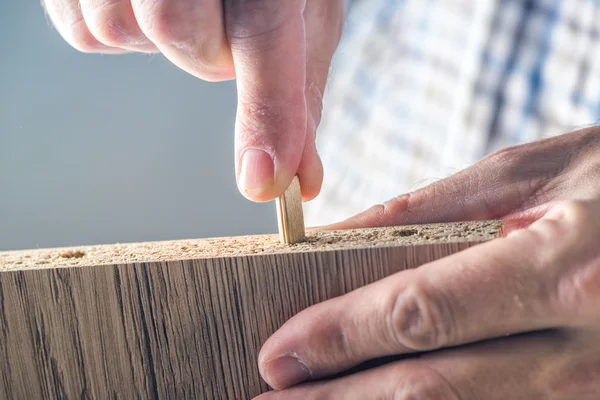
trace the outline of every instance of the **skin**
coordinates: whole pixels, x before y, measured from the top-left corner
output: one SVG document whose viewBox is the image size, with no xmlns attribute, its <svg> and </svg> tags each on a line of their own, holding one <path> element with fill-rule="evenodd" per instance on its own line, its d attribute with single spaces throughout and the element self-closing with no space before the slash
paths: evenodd
<svg viewBox="0 0 600 400">
<path fill-rule="evenodd" d="M 506 236 L 411 270 L 401 272 L 345 295 L 311 307 L 294 316 L 265 343 L 259 355 L 259 369 L 269 385 L 279 390 L 259 396 L 259 400 L 330 399 L 596 399 L 600 390 L 600 228 L 600 127 L 585 130 L 501 151 L 491 155 L 466 170 L 414 193 L 401 196 L 330 228 L 344 228 L 426 222 L 500 218 L 506 221 Z M 395 354 L 410 355 L 407 359 L 337 379 L 326 379 L 370 359 Z"/>
<path fill-rule="evenodd" d="M 338 298 L 311 307 L 291 319 L 265 343 L 258 360 L 262 376 L 276 391 L 259 396 L 259 400 L 288 399 L 533 399 L 595 399 L 600 391 L 600 250 L 600 129 L 591 129 L 498 152 L 462 172 L 416 192 L 398 197 L 328 229 L 479 219 L 503 218 L 506 222 L 507 236 L 409 271 L 402 272 Z M 315 146 L 315 130 L 320 120 L 321 102 L 331 59 L 340 38 L 343 16 L 343 0 L 44 0 L 46 11 L 63 38 L 79 51 L 94 53 L 161 52 L 179 68 L 207 81 L 238 80 L 238 111 L 236 123 L 236 170 L 239 188 L 250 201 L 269 201 L 281 194 L 296 174 L 300 178 L 304 201 L 315 197 L 320 190 L 323 171 Z M 372 358 L 403 353 L 410 358 L 335 380 L 329 377 Z"/>
<path fill-rule="evenodd" d="M 58 31 L 75 49 L 89 53 L 121 54 L 131 52 L 153 53 L 161 52 L 178 67 L 203 80 L 218 81 L 236 79 L 238 91 L 238 106 L 236 122 L 235 162 L 238 187 L 248 199 L 259 202 L 270 201 L 282 194 L 295 175 L 299 176 L 304 201 L 314 198 L 320 191 L 323 175 L 323 168 L 315 146 L 315 132 L 321 118 L 322 98 L 332 57 L 340 38 L 344 13 L 344 0 L 43 0 L 46 11 Z"/>
</svg>

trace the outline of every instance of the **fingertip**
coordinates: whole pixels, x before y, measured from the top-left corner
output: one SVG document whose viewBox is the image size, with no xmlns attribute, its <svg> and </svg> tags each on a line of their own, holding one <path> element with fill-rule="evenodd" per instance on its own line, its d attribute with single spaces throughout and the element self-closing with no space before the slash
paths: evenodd
<svg viewBox="0 0 600 400">
<path fill-rule="evenodd" d="M 260 374 L 265 382 L 271 387 L 276 390 L 282 390 L 312 378 L 313 374 L 306 361 L 295 349 L 302 347 L 302 334 L 304 330 L 299 328 L 298 325 L 289 321 L 276 332 L 266 340 L 259 352 L 257 359 Z"/>
<path fill-rule="evenodd" d="M 261 149 L 251 148 L 245 150 L 241 156 L 240 169 L 238 181 L 238 186 L 243 195 L 251 200 L 259 202 L 270 200 L 270 192 L 272 192 L 275 181 L 275 170 L 274 161 L 270 154 Z"/>
<path fill-rule="evenodd" d="M 238 179 L 238 187 L 241 193 L 249 200 L 262 203 L 271 201 L 281 196 L 290 185 L 293 179 L 296 174 L 287 170 L 273 157 L 266 150 L 252 148 L 244 150 L 241 157 Z"/>
<path fill-rule="evenodd" d="M 378 227 L 397 225 L 405 225 L 417 223 L 427 223 L 432 222 L 424 218 L 417 220 L 414 214 L 409 213 L 409 204 L 412 194 L 408 193 L 396 197 L 381 204 L 375 205 L 360 213 L 350 217 L 345 220 L 332 224 L 323 228 L 326 230 L 339 230 Z"/>
<path fill-rule="evenodd" d="M 301 189 L 303 202 L 307 202 L 312 200 L 318 196 L 321 190 L 323 181 L 324 173 L 323 164 L 318 154 L 315 150 L 310 156 L 303 158 L 298 173 Z"/>
<path fill-rule="evenodd" d="M 311 378 L 311 373 L 308 367 L 298 358 L 292 355 L 285 355 L 268 361 L 264 364 L 263 373 L 262 371 L 263 378 L 268 385 L 277 390 L 282 390 L 306 381 Z"/>
<path fill-rule="evenodd" d="M 396 224 L 394 218 L 394 213 L 399 211 L 399 207 L 404 200 L 401 196 L 383 204 L 375 205 L 360 213 L 350 217 L 344 220 L 330 225 L 325 228 L 328 230 L 339 230 L 354 229 L 372 227 L 377 227 Z"/>
</svg>

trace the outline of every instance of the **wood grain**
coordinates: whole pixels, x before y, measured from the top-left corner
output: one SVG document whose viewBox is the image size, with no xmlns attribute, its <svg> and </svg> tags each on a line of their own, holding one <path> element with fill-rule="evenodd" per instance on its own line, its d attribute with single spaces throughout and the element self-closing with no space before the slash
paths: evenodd
<svg viewBox="0 0 600 400">
<path fill-rule="evenodd" d="M 292 181 L 287 190 L 276 200 L 277 214 L 280 238 L 281 243 L 288 244 L 294 244 L 302 242 L 305 238 L 305 230 L 302 203 L 301 189 L 297 175 Z"/>
<path fill-rule="evenodd" d="M 287 319 L 308 306 L 345 293 L 399 271 L 417 266 L 497 237 L 501 229 L 501 223 L 492 221 L 317 233 L 308 236 L 304 244 L 289 246 L 280 245 L 276 235 L 58 249 L 49 249 L 0 253 L 0 399 L 92 399 L 105 398 L 134 399 L 183 398 L 206 399 L 247 399 L 268 390 L 258 373 L 256 362 L 261 345 Z"/>
</svg>

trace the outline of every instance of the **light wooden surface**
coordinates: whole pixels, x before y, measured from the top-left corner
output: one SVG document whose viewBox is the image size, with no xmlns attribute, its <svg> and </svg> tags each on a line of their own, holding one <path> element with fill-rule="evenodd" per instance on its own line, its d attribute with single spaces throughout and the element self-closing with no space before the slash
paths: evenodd
<svg viewBox="0 0 600 400">
<path fill-rule="evenodd" d="M 305 238 L 305 229 L 302 204 L 301 190 L 298 177 L 294 177 L 289 187 L 282 196 L 277 199 L 276 202 L 280 239 L 281 243 L 290 244 L 294 244 L 302 242 Z"/>
<path fill-rule="evenodd" d="M 181 398 L 208 399 L 247 399 L 269 389 L 260 378 L 256 363 L 258 352 L 266 339 L 291 316 L 310 305 L 340 295 L 406 268 L 412 268 L 498 236 L 502 225 L 497 222 L 465 223 L 314 233 L 299 245 L 281 245 L 276 235 L 85 247 L 73 249 L 48 249 L 0 253 L 0 399 L 99 399 L 108 398 L 131 399 Z"/>
</svg>

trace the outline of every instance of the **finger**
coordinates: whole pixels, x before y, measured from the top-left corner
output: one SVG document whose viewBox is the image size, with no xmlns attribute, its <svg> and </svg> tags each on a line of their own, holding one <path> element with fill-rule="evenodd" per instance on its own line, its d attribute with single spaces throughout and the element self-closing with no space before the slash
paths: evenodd
<svg viewBox="0 0 600 400">
<path fill-rule="evenodd" d="M 446 179 L 441 180 L 414 192 L 402 195 L 340 223 L 329 226 L 323 229 L 346 229 L 370 226 L 401 225 L 406 224 L 504 218 L 506 215 L 542 205 L 549 200 L 547 193 L 551 192 L 554 200 L 574 199 L 577 194 L 566 185 L 560 183 L 566 180 L 570 161 L 573 156 L 572 152 L 565 151 L 566 147 L 579 151 L 589 145 L 591 140 L 597 140 L 589 129 L 537 142 L 502 150 L 492 154 L 466 169 Z M 588 198 L 583 195 L 582 200 Z"/>
<path fill-rule="evenodd" d="M 132 9 L 140 29 L 144 34 L 169 60 L 182 69 L 199 78 L 209 81 L 220 81 L 232 79 L 235 75 L 230 52 L 225 34 L 223 16 L 223 6 L 221 0 L 131 0 Z"/>
<path fill-rule="evenodd" d="M 246 197 L 255 201 L 270 201 L 284 192 L 298 171 L 306 140 L 307 115 L 305 93 L 306 67 L 306 51 L 305 28 L 303 15 L 305 0 L 225 0 L 226 27 L 235 65 L 238 91 L 238 105 L 236 125 L 236 169 L 239 188 Z"/>
<path fill-rule="evenodd" d="M 599 252 L 588 238 L 600 235 L 600 212 L 591 213 L 586 204 L 573 202 L 561 205 L 526 229 L 515 232 L 507 237 L 489 242 L 411 270 L 401 272 L 344 296 L 311 307 L 292 318 L 266 342 L 259 356 L 259 364 L 263 377 L 274 387 L 285 387 L 308 379 L 329 376 L 373 358 L 389 355 L 433 350 L 526 331 L 588 323 L 594 314 L 598 320 L 596 302 L 600 300 L 600 268 L 590 271 L 582 267 L 600 258 Z M 599 220 L 595 225 L 585 222 L 594 219 Z"/>
<path fill-rule="evenodd" d="M 258 397 L 257 400 L 295 400 L 315 398 L 332 399 L 442 399 L 446 400 L 487 399 L 595 399 L 600 388 L 600 353 L 593 348 L 593 342 L 579 343 L 561 331 L 545 331 L 480 343 L 433 353 L 414 359 L 405 360 L 331 381 L 308 384 L 277 392 L 270 392 Z"/>
<path fill-rule="evenodd" d="M 90 31 L 98 41 L 108 46 L 133 51 L 152 53 L 159 51 L 156 47 L 143 33 L 138 24 L 133 11 L 130 0 L 81 0 L 81 11 L 84 19 Z"/>
<path fill-rule="evenodd" d="M 108 46 L 98 41 L 90 31 L 87 26 L 80 8 L 79 0 L 45 0 L 43 3 L 45 10 L 56 29 L 61 35 L 72 47 L 81 52 L 90 53 L 120 54 L 126 52 L 125 50 Z"/>
<path fill-rule="evenodd" d="M 324 171 L 322 162 L 317 150 L 316 143 L 316 125 L 318 125 L 317 118 L 320 119 L 320 116 L 315 117 L 314 111 L 309 111 L 308 115 L 306 136 L 304 148 L 298 170 L 297 174 L 299 178 L 302 195 L 302 200 L 305 202 L 314 199 L 320 192 L 322 186 Z M 307 102 L 308 110 L 315 110 L 318 106 L 315 105 L 318 95 L 307 93 Z M 312 91 L 317 89 L 308 89 Z"/>
<path fill-rule="evenodd" d="M 307 46 L 306 53 L 306 62 L 307 68 L 306 73 L 305 92 L 307 108 L 307 127 L 305 145 L 297 175 L 299 176 L 304 201 L 308 201 L 314 198 L 319 194 L 323 179 L 323 166 L 316 147 L 316 131 L 321 119 L 324 93 L 332 57 L 339 42 L 342 30 L 344 11 L 344 2 L 337 0 L 326 1 L 316 0 L 308 0 L 304 13 Z"/>
</svg>

